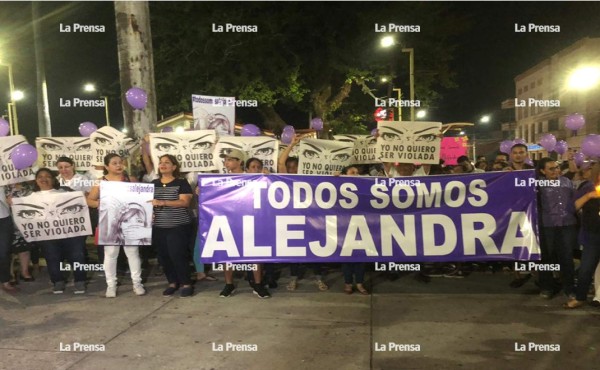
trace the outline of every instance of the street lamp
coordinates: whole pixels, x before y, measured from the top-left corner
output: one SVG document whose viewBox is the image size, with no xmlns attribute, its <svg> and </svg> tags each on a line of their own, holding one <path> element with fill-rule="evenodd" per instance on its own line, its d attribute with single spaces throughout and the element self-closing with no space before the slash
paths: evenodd
<svg viewBox="0 0 600 370">
<path fill-rule="evenodd" d="M 23 93 L 15 95 L 13 73 L 12 68 L 12 64 L 8 63 L 4 63 L 1 59 L 0 61 L 0 65 L 4 66 L 8 68 L 9 85 L 10 95 L 10 101 L 8 104 L 9 124 L 10 128 L 10 134 L 15 135 L 19 133 L 18 126 L 17 110 L 15 102 L 23 98 Z M 20 96 L 20 99 L 14 99 Z"/>
<path fill-rule="evenodd" d="M 485 115 L 481 117 L 480 122 L 483 123 L 489 123 L 490 121 L 490 117 L 489 115 Z"/>
<path fill-rule="evenodd" d="M 579 90 L 588 90 L 592 88 L 597 85 L 600 81 L 600 67 L 594 67 L 588 66 L 586 67 L 581 67 L 573 71 L 568 78 L 568 87 L 572 89 Z"/>
<path fill-rule="evenodd" d="M 411 103 L 413 102 L 415 97 L 414 94 L 415 91 L 414 86 L 414 48 L 402 48 L 401 51 L 409 54 L 409 71 L 410 93 L 410 97 Z M 394 38 L 390 36 L 384 36 L 380 41 L 380 45 L 385 48 L 390 47 L 396 44 Z M 410 110 L 411 114 L 411 121 L 415 121 L 415 115 L 414 104 L 411 104 Z"/>
<path fill-rule="evenodd" d="M 102 95 L 99 97 L 104 99 L 105 107 L 106 126 L 110 126 L 108 100 L 107 96 Z M 85 92 L 93 92 L 97 91 L 94 84 L 90 83 L 86 83 L 83 88 Z"/>
<path fill-rule="evenodd" d="M 427 115 L 427 111 L 425 110 L 419 110 L 416 115 L 417 118 L 421 119 L 426 117 Z"/>
</svg>

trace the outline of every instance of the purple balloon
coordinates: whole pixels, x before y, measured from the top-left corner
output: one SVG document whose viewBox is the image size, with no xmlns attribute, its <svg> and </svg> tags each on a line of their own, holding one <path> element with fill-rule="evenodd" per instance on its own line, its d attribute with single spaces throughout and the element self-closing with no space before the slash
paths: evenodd
<svg viewBox="0 0 600 370">
<path fill-rule="evenodd" d="M 283 132 L 287 131 L 290 131 L 295 133 L 295 129 L 294 127 L 290 125 L 286 125 L 285 127 L 284 125 Z"/>
<path fill-rule="evenodd" d="M 585 157 L 583 153 L 579 152 L 578 152 L 573 155 L 574 161 L 577 166 L 581 166 L 584 162 Z"/>
<path fill-rule="evenodd" d="M 500 152 L 508 154 L 510 154 L 512 146 L 513 146 L 513 141 L 509 140 L 505 140 L 500 143 Z"/>
<path fill-rule="evenodd" d="M 554 150 L 554 151 L 561 155 L 565 153 L 568 149 L 568 145 L 566 141 L 562 140 L 561 140 L 556 143 Z"/>
<path fill-rule="evenodd" d="M 513 145 L 518 144 L 522 144 L 526 145 L 526 140 L 521 138 L 517 138 L 513 140 Z"/>
<path fill-rule="evenodd" d="M 311 120 L 311 127 L 316 130 L 320 132 L 323 128 L 323 121 L 321 118 L 317 117 Z"/>
<path fill-rule="evenodd" d="M 11 153 L 11 158 L 15 168 L 18 170 L 22 170 L 31 166 L 36 162 L 38 157 L 38 153 L 35 147 L 29 144 L 24 144 L 19 145 L 15 147 Z"/>
<path fill-rule="evenodd" d="M 256 125 L 252 124 L 246 124 L 242 127 L 241 132 L 241 136 L 259 136 L 261 131 L 260 130 Z"/>
<path fill-rule="evenodd" d="M 286 144 L 290 144 L 292 141 L 295 135 L 295 133 L 288 130 L 289 131 L 284 131 L 281 136 L 281 139 L 282 143 Z"/>
<path fill-rule="evenodd" d="M 378 130 L 379 129 L 375 128 L 371 131 L 371 136 L 375 136 L 377 134 Z"/>
<path fill-rule="evenodd" d="M 164 133 L 173 132 L 174 130 L 172 126 L 168 126 L 163 128 L 162 127 L 161 133 Z"/>
<path fill-rule="evenodd" d="M 138 87 L 131 87 L 126 93 L 126 99 L 129 104 L 135 109 L 141 110 L 145 108 L 148 99 L 146 92 L 142 89 Z"/>
<path fill-rule="evenodd" d="M 545 133 L 540 139 L 540 145 L 549 152 L 554 150 L 555 147 L 557 142 L 556 137 L 552 134 Z"/>
<path fill-rule="evenodd" d="M 573 130 L 578 130 L 584 126 L 585 124 L 585 118 L 582 114 L 576 113 L 574 114 L 568 115 L 565 119 L 565 125 L 568 129 Z"/>
<path fill-rule="evenodd" d="M 0 137 L 2 137 L 7 136 L 7 135 L 10 131 L 10 127 L 9 122 L 2 118 L 0 118 Z"/>
<path fill-rule="evenodd" d="M 594 134 L 590 134 L 583 138 L 581 146 L 581 152 L 587 156 L 592 157 L 600 157 L 600 135 Z"/>
<path fill-rule="evenodd" d="M 80 134 L 84 137 L 88 137 L 99 128 L 92 122 L 87 121 L 82 123 L 79 126 L 79 130 Z"/>
</svg>

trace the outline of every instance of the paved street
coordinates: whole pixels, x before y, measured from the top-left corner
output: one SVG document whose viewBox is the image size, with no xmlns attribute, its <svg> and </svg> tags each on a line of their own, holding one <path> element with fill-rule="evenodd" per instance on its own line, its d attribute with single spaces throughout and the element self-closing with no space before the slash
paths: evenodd
<svg viewBox="0 0 600 370">
<path fill-rule="evenodd" d="M 148 295 L 140 298 L 134 295 L 129 281 L 125 279 L 116 299 L 103 298 L 105 284 L 102 278 L 94 277 L 85 296 L 74 296 L 69 285 L 64 295 L 52 295 L 46 274 L 42 273 L 34 283 L 20 283 L 21 293 L 15 296 L 0 292 L 0 356 L 3 369 L 358 369 L 592 369 L 599 356 L 598 333 L 600 322 L 600 311 L 589 307 L 574 312 L 561 309 L 562 297 L 547 301 L 538 297 L 535 285 L 531 282 L 519 289 L 508 288 L 511 274 L 502 273 L 490 274 L 476 272 L 463 279 L 435 278 L 428 284 L 417 281 L 413 275 L 404 275 L 394 282 L 377 272 L 367 273 L 374 295 L 343 294 L 343 279 L 339 271 L 331 270 L 326 279 L 331 291 L 319 292 L 308 275 L 300 283 L 297 291 L 291 293 L 284 288 L 289 275 L 286 267 L 271 299 L 259 300 L 243 280 L 237 279 L 238 291 L 229 299 L 217 297 L 223 285 L 223 275 L 218 273 L 219 283 L 197 283 L 195 296 L 188 299 L 162 298 L 163 278 L 151 274 L 147 283 Z M 561 350 L 541 352 L 528 343 L 553 345 L 546 348 Z M 101 349 L 104 345 L 105 351 L 80 352 L 80 350 Z M 524 344 L 528 351 L 515 351 Z M 76 343 L 92 345 L 86 348 Z"/>
</svg>

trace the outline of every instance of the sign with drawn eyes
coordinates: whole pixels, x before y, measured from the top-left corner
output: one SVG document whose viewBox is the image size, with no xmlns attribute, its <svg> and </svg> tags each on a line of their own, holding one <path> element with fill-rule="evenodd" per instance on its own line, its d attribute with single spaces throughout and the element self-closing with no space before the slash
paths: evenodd
<svg viewBox="0 0 600 370">
<path fill-rule="evenodd" d="M 220 173 L 226 173 L 225 162 L 223 156 L 228 154 L 231 150 L 236 149 L 241 150 L 245 155 L 244 162 L 251 158 L 257 158 L 263 163 L 263 167 L 269 170 L 269 172 L 277 172 L 278 149 L 279 145 L 277 140 L 269 137 L 221 137 L 216 145 L 215 154 L 218 159 L 217 164 Z"/>
<path fill-rule="evenodd" d="M 27 141 L 25 137 L 21 135 L 12 135 L 14 136 L 0 137 L 0 186 L 19 183 L 21 182 L 33 180 L 35 177 L 35 171 L 37 171 L 37 167 L 30 167 L 22 170 L 18 170 L 15 168 L 11 158 L 12 152 L 14 148 L 21 144 L 27 144 Z"/>
<path fill-rule="evenodd" d="M 420 121 L 412 122 L 408 121 L 398 122 L 378 121 L 378 128 L 379 136 L 377 140 L 377 157 L 380 162 L 418 163 L 425 164 L 439 164 L 441 134 L 441 122 L 426 122 Z"/>
<path fill-rule="evenodd" d="M 288 156 L 289 157 L 294 157 L 298 158 L 299 156 L 299 145 L 295 145 L 291 150 Z M 281 155 L 286 149 L 289 145 L 290 144 L 285 144 L 280 141 L 279 142 L 279 155 Z"/>
<path fill-rule="evenodd" d="M 299 148 L 300 155 L 299 160 L 298 173 L 303 174 L 311 174 L 332 175 L 337 171 L 341 172 L 344 167 L 352 164 L 353 158 L 354 144 L 351 142 L 343 142 L 330 140 L 314 139 L 304 139 L 300 141 Z"/>
<path fill-rule="evenodd" d="M 194 130 L 215 130 L 218 137 L 225 136 L 233 136 L 235 123 L 235 97 L 221 97 L 197 95 L 192 95 L 192 103 L 194 126 Z"/>
<path fill-rule="evenodd" d="M 159 158 L 165 154 L 169 154 L 176 157 L 180 165 L 180 172 L 205 171 L 209 171 L 217 169 L 213 153 L 216 140 L 216 135 L 214 130 L 199 130 L 179 133 L 154 133 L 150 134 L 150 152 L 154 167 L 155 173 L 158 173 Z"/>
<path fill-rule="evenodd" d="M 61 239 L 79 236 L 86 236 L 92 234 L 89 212 L 83 192 L 66 192 L 46 193 L 36 192 L 28 196 L 12 198 L 12 213 L 14 222 L 27 242 Z"/>
<path fill-rule="evenodd" d="M 75 170 L 86 170 L 93 169 L 93 158 L 91 144 L 91 139 L 88 137 L 38 137 L 36 140 L 36 146 L 38 153 L 41 158 L 39 161 L 40 166 L 49 168 L 57 171 L 56 164 L 57 159 L 64 156 L 72 159 L 75 163 Z"/>
<path fill-rule="evenodd" d="M 376 153 L 377 141 L 375 137 L 371 135 L 334 135 L 334 139 L 341 142 L 348 142 L 353 143 L 354 147 L 353 152 L 353 159 L 352 164 L 368 164 L 379 163 Z"/>
<path fill-rule="evenodd" d="M 112 153 L 117 153 L 124 159 L 128 158 L 135 150 L 138 145 L 133 139 L 128 137 L 120 131 L 112 127 L 106 126 L 100 128 L 90 135 L 92 154 L 93 152 L 93 161 L 95 166 L 104 166 L 103 160 L 106 155 Z"/>
</svg>

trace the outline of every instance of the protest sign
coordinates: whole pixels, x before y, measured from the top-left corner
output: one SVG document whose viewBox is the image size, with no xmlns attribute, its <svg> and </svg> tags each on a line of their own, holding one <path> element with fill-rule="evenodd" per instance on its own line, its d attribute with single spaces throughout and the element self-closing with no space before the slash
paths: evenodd
<svg viewBox="0 0 600 370">
<path fill-rule="evenodd" d="M 159 158 L 166 154 L 170 154 L 176 157 L 180 165 L 180 172 L 205 171 L 210 171 L 216 169 L 215 160 L 213 155 L 216 139 L 216 135 L 214 130 L 198 130 L 178 133 L 150 133 L 150 153 L 154 167 L 155 173 L 158 173 L 158 168 Z"/>
<path fill-rule="evenodd" d="M 457 165 L 457 159 L 458 157 L 467 155 L 467 137 L 444 137 L 441 142 L 440 151 L 440 158 L 444 160 L 446 165 Z"/>
<path fill-rule="evenodd" d="M 354 144 L 352 164 L 374 164 L 382 162 L 377 159 L 377 155 L 376 151 L 377 147 L 375 137 L 371 135 L 334 135 L 335 140 L 343 142 L 351 142 Z"/>
<path fill-rule="evenodd" d="M 112 181 L 101 181 L 100 188 L 99 223 L 98 245 L 151 245 L 153 207 L 151 202 L 154 197 L 154 184 L 135 183 Z"/>
<path fill-rule="evenodd" d="M 103 160 L 106 155 L 112 153 L 116 153 L 124 159 L 128 158 L 135 150 L 138 145 L 132 138 L 128 138 L 124 133 L 112 127 L 104 126 L 94 132 L 90 135 L 91 145 L 93 156 L 94 166 L 103 166 L 104 164 Z"/>
<path fill-rule="evenodd" d="M 235 124 L 235 97 L 221 97 L 197 95 L 192 95 L 192 105 L 194 121 L 194 129 L 199 130 L 215 130 L 218 136 L 233 136 Z"/>
<path fill-rule="evenodd" d="M 425 122 L 421 121 L 409 122 L 400 122 L 378 121 L 378 128 L 379 136 L 377 140 L 377 152 L 379 161 L 384 162 L 414 163 L 427 164 L 439 164 L 440 145 L 441 123 L 437 122 Z"/>
<path fill-rule="evenodd" d="M 330 140 L 312 139 L 301 139 L 299 151 L 300 152 L 298 168 L 298 173 L 303 174 L 316 174 L 331 175 L 337 172 L 341 172 L 344 167 L 352 164 L 353 156 L 354 144 L 350 142 L 342 142 Z"/>
<path fill-rule="evenodd" d="M 25 137 L 21 135 L 12 135 L 14 136 L 0 137 L 0 186 L 19 183 L 21 182 L 33 180 L 35 177 L 35 172 L 37 171 L 37 167 L 31 167 L 20 170 L 16 169 L 11 159 L 11 154 L 15 147 L 22 144 L 27 144 L 27 141 Z"/>
<path fill-rule="evenodd" d="M 536 177 L 533 170 L 474 174 L 395 178 L 372 177 L 269 175 L 200 175 L 199 222 L 200 253 L 203 262 L 433 262 L 539 260 L 535 186 L 526 186 Z"/>
<path fill-rule="evenodd" d="M 216 145 L 215 155 L 218 159 L 217 164 L 220 173 L 226 173 L 223 156 L 227 154 L 233 149 L 241 150 L 245 155 L 244 161 L 254 157 L 262 161 L 263 167 L 267 169 L 271 172 L 277 172 L 278 148 L 278 144 L 277 140 L 269 137 L 227 137 L 219 139 Z"/>
<path fill-rule="evenodd" d="M 25 197 L 16 197 L 12 199 L 12 213 L 15 224 L 27 242 L 61 239 L 79 236 L 86 236 L 92 234 L 89 212 L 83 192 L 75 192 L 37 192 Z"/>
<path fill-rule="evenodd" d="M 88 170 L 94 168 L 93 161 L 93 157 L 91 145 L 91 139 L 88 137 L 38 137 L 36 140 L 36 148 L 41 159 L 39 163 L 41 167 L 49 168 L 57 171 L 56 164 L 57 159 L 64 156 L 70 158 L 74 161 L 76 170 Z"/>
</svg>

